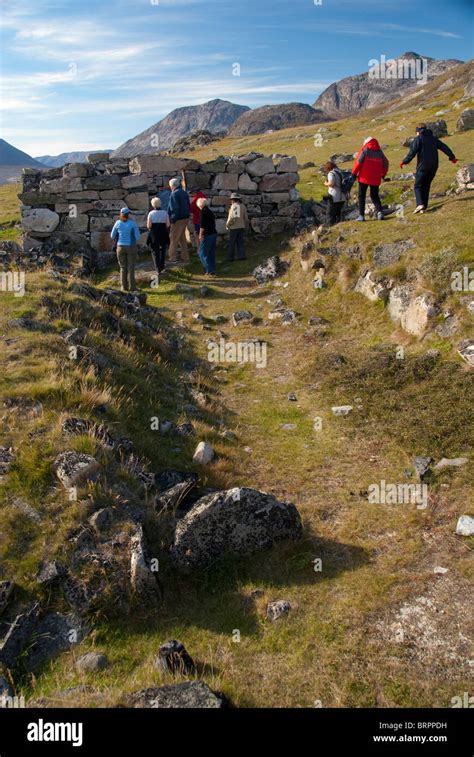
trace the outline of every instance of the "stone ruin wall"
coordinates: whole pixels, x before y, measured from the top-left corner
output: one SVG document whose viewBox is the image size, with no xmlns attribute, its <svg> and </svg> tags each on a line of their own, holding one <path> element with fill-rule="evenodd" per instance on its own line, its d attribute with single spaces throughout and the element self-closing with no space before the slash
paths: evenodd
<svg viewBox="0 0 474 757">
<path fill-rule="evenodd" d="M 105 153 L 89 155 L 89 163 L 72 163 L 60 168 L 41 170 L 27 168 L 23 170 L 23 186 L 20 194 L 24 253 L 40 249 L 51 251 L 63 249 L 67 252 L 90 254 L 98 261 L 109 257 L 112 246 L 110 232 L 120 209 L 125 205 L 129 207 L 142 232 L 141 243 L 145 244 L 147 215 L 150 209 L 150 199 L 167 186 L 170 178 L 185 176 L 187 190 L 192 193 L 200 188 L 208 198 L 216 216 L 218 235 L 226 235 L 225 224 L 232 192 L 239 191 L 248 211 L 251 230 L 255 235 L 268 235 L 293 229 L 301 215 L 301 206 L 296 185 L 299 180 L 296 157 L 282 156 L 277 160 L 253 152 L 238 158 L 221 157 L 202 164 L 195 160 L 159 155 L 143 155 L 131 159 L 111 158 Z"/>
</svg>

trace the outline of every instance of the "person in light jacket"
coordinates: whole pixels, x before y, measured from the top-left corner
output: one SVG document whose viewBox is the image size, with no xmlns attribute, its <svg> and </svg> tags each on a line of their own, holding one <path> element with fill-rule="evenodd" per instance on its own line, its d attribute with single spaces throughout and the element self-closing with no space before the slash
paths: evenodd
<svg viewBox="0 0 474 757">
<path fill-rule="evenodd" d="M 342 174 L 337 168 L 336 164 L 329 160 L 325 165 L 324 169 L 327 174 L 327 179 L 324 183 L 328 187 L 327 218 L 328 225 L 333 225 L 342 221 L 342 213 L 345 202 L 345 198 L 342 189 Z"/>
<path fill-rule="evenodd" d="M 121 285 L 121 291 L 133 291 L 137 289 L 135 278 L 135 269 L 137 258 L 137 246 L 140 236 L 140 232 L 137 224 L 134 220 L 130 218 L 130 211 L 127 207 L 121 208 L 119 220 L 116 221 L 111 232 L 111 237 L 116 244 L 117 256 L 120 269 Z"/>
<path fill-rule="evenodd" d="M 228 260 L 233 263 L 237 252 L 237 259 L 242 260 L 246 259 L 245 244 L 245 231 L 248 226 L 248 216 L 246 207 L 242 202 L 241 196 L 236 193 L 231 193 L 231 204 L 226 224 L 226 227 L 229 231 Z"/>
</svg>

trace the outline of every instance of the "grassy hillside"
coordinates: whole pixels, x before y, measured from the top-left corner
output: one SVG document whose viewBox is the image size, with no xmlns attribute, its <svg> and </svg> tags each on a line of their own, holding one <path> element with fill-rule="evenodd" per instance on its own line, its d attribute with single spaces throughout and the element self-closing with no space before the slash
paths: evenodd
<svg viewBox="0 0 474 757">
<path fill-rule="evenodd" d="M 144 259 L 139 281 L 161 321 L 159 334 L 141 336 L 130 323 L 126 339 L 110 339 L 100 318 L 87 319 L 85 298 L 45 272 L 27 274 L 27 297 L 3 294 L 0 392 L 4 398 L 32 400 L 19 411 L 5 409 L 2 445 L 15 447 L 18 456 L 1 490 L 0 562 L 4 575 L 16 580 L 20 599 L 38 594 L 34 575 L 41 558 L 61 557 L 68 532 L 89 517 L 92 505 L 142 498 L 128 470 L 88 434 L 65 440 L 60 424 L 67 414 L 106 422 L 116 436 L 127 436 L 156 472 L 169 467 L 198 471 L 204 486 L 223 488 L 241 485 L 259 488 L 298 505 L 304 524 L 304 539 L 244 561 L 231 561 L 183 579 L 168 563 L 166 526 L 149 511 L 151 550 L 163 562 L 164 604 L 157 612 L 141 606 L 131 617 L 109 609 L 93 618 L 93 632 L 76 648 L 48 665 L 38 677 L 15 671 L 15 685 L 29 699 L 46 698 L 50 705 L 117 705 L 127 692 L 172 681 L 152 665 L 160 644 L 173 637 L 181 640 L 198 663 L 200 677 L 240 707 L 450 706 L 451 698 L 469 690 L 468 638 L 470 631 L 467 599 L 473 564 L 471 540 L 454 536 L 457 518 L 472 511 L 472 465 L 438 472 L 430 482 L 428 507 L 369 504 L 366 492 L 372 482 L 414 482 L 413 457 L 472 457 L 472 373 L 456 353 L 459 339 L 472 334 L 472 318 L 459 294 L 450 293 L 450 272 L 472 262 L 469 217 L 470 197 L 453 195 L 434 199 L 431 213 L 362 224 L 346 222 L 328 232 L 320 245 L 338 247 L 338 255 L 325 255 L 327 288 L 317 291 L 299 263 L 301 248 L 311 235 L 296 239 L 281 253 L 281 237 L 249 244 L 248 261 L 228 265 L 220 249 L 217 279 L 205 281 L 195 257 L 186 273 L 170 272 L 158 290 L 149 288 L 149 261 Z M 224 140 L 192 154 L 201 159 L 253 149 L 266 153 L 289 153 L 319 166 L 332 153 L 353 152 L 369 134 L 379 138 L 392 162 L 390 174 L 401 173 L 397 165 L 407 150 L 399 145 L 419 119 L 428 120 L 459 97 L 461 90 L 430 98 L 423 112 L 416 98 L 407 110 L 380 110 L 328 125 L 337 135 L 318 149 L 312 131 L 295 129 L 247 139 Z M 457 314 L 460 326 L 454 338 L 442 338 L 431 330 L 421 341 L 406 334 L 389 318 L 381 303 L 373 304 L 352 290 L 377 243 L 413 239 L 414 247 L 385 273 L 401 282 L 415 275 L 420 285 L 444 297 L 443 308 Z M 54 482 L 52 461 L 67 446 L 92 453 L 102 462 L 103 476 L 72 504 Z M 221 329 L 227 339 L 260 338 L 269 344 L 267 368 L 228 363 L 214 367 L 207 360 L 207 341 Z M 201 360 L 194 383 L 209 399 L 194 423 L 198 437 L 161 436 L 149 428 L 152 415 L 176 422 L 188 419 L 189 380 L 184 364 Z M 90 345 L 107 359 L 102 371 L 68 360 L 60 331 L 81 324 L 89 326 Z M 251 273 L 256 263 L 275 253 L 291 263 L 288 274 L 271 286 L 257 287 Z M 73 659 L 92 648 L 106 652 L 112 665 L 98 674 L 77 673 Z M 297 322 L 287 327 L 267 318 L 275 295 L 298 314 Z M 301 171 L 301 196 L 321 198 L 324 188 L 316 168 Z M 216 461 L 204 469 L 191 463 L 198 439 L 208 439 L 217 453 Z M 248 308 L 260 321 L 234 329 L 229 320 L 218 326 L 212 317 Z M 271 624 L 264 615 L 267 601 L 286 598 L 293 605 L 288 618 Z M 7 322 L 22 315 L 48 324 L 50 331 L 41 333 L 9 328 Z M 468 160 L 472 140 L 469 132 L 445 139 L 464 162 Z M 453 179 L 454 167 L 443 159 L 433 192 L 445 191 Z M 387 199 L 396 200 L 411 181 L 386 183 Z M 118 286 L 117 272 L 112 269 L 95 280 L 97 287 Z M 355 408 L 348 417 L 333 416 L 331 406 L 346 404 Z M 453 108 L 444 115 L 451 135 L 459 111 Z M 170 346 L 176 333 L 186 337 L 182 349 Z M 86 684 L 70 701 L 64 689 Z M 8 207 L 0 223 L 13 220 L 16 211 Z M 314 315 L 327 321 L 318 327 L 307 325 Z M 65 609 L 62 598 L 53 597 L 54 608 Z M 235 440 L 222 438 L 224 428 L 235 433 Z M 183 282 L 193 288 L 186 294 L 176 289 Z M 400 625 L 405 632 L 402 642 L 395 634 Z M 443 574 L 433 572 L 438 565 L 449 570 Z M 359 258 L 349 250 L 359 244 Z"/>
</svg>

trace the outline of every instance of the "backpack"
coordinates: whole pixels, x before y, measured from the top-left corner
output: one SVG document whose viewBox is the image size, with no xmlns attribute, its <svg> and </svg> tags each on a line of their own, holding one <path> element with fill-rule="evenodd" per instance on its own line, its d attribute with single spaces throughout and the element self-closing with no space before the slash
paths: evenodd
<svg viewBox="0 0 474 757">
<path fill-rule="evenodd" d="M 340 183 L 340 187 L 343 194 L 348 201 L 352 187 L 355 181 L 355 178 L 350 170 L 336 168 L 332 170 L 338 175 Z"/>
</svg>

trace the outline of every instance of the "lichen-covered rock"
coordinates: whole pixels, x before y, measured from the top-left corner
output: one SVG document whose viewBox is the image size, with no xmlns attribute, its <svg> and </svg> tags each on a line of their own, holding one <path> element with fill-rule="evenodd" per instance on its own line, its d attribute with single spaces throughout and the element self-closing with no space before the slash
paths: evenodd
<svg viewBox="0 0 474 757">
<path fill-rule="evenodd" d="M 206 441 L 201 441 L 197 446 L 193 456 L 193 462 L 202 465 L 206 465 L 210 463 L 214 458 L 215 453 L 211 445 Z"/>
<path fill-rule="evenodd" d="M 474 164 L 468 164 L 461 167 L 456 173 L 457 191 L 461 192 L 474 189 Z"/>
<path fill-rule="evenodd" d="M 62 564 L 55 560 L 50 561 L 44 561 L 40 563 L 36 578 L 37 582 L 41 584 L 50 584 L 64 576 L 66 572 L 65 568 Z"/>
<path fill-rule="evenodd" d="M 92 479 L 99 469 L 99 464 L 95 458 L 90 455 L 72 450 L 68 450 L 59 454 L 54 463 L 53 468 L 57 477 L 66 488 L 70 488 L 74 486 L 79 482 Z"/>
<path fill-rule="evenodd" d="M 18 657 L 25 647 L 36 625 L 39 616 L 40 608 L 38 603 L 35 603 L 16 616 L 14 620 L 10 625 L 6 634 L 0 642 L 0 666 L 3 665 L 7 668 L 13 667 Z"/>
<path fill-rule="evenodd" d="M 287 271 L 289 266 L 286 262 L 281 260 L 279 256 L 274 256 L 269 258 L 263 263 L 258 266 L 253 270 L 252 274 L 260 285 L 273 280 L 278 277 L 283 275 Z"/>
<path fill-rule="evenodd" d="M 90 652 L 83 655 L 76 660 L 76 667 L 80 672 L 87 673 L 91 673 L 98 672 L 105 669 L 109 666 L 109 662 L 107 656 L 104 654 L 96 652 Z"/>
<path fill-rule="evenodd" d="M 474 517 L 466 515 L 463 515 L 459 517 L 456 528 L 456 534 L 464 536 L 474 536 Z"/>
<path fill-rule="evenodd" d="M 222 693 L 212 691 L 203 681 L 192 681 L 169 686 L 150 688 L 139 691 L 126 697 L 124 704 L 128 707 L 137 708 L 148 708 L 207 709 L 228 708 L 228 702 Z"/>
<path fill-rule="evenodd" d="M 155 664 L 158 669 L 164 672 L 171 672 L 172 674 L 187 675 L 194 675 L 196 671 L 196 667 L 193 660 L 182 643 L 177 640 L 171 640 L 160 646 L 158 656 Z"/>
<path fill-rule="evenodd" d="M 388 298 L 392 282 L 384 277 L 379 276 L 371 270 L 366 270 L 359 278 L 353 290 L 360 293 L 370 300 L 373 301 L 381 300 L 385 302 Z"/>
<path fill-rule="evenodd" d="M 5 475 L 9 471 L 12 464 L 15 458 L 14 451 L 12 447 L 0 447 L 0 476 Z"/>
<path fill-rule="evenodd" d="M 253 314 L 249 311 L 244 310 L 240 311 L 233 312 L 232 318 L 232 322 L 235 327 L 243 323 L 247 323 L 253 320 Z"/>
<path fill-rule="evenodd" d="M 474 129 L 474 108 L 468 108 L 461 113 L 457 122 L 456 127 L 456 131 L 461 132 L 470 130 Z"/>
<path fill-rule="evenodd" d="M 236 488 L 210 494 L 197 501 L 188 513 L 177 523 L 171 555 L 173 561 L 179 569 L 186 570 L 209 565 L 226 556 L 238 557 L 248 555 L 273 546 L 278 541 L 298 539 L 302 532 L 301 520 L 295 505 L 278 501 L 274 496 L 250 488 Z"/>
<path fill-rule="evenodd" d="M 401 240 L 391 243 L 380 244 L 375 247 L 373 255 L 373 264 L 378 267 L 383 267 L 391 265 L 398 261 L 402 255 L 415 246 L 413 241 L 410 239 L 405 240 Z"/>
<path fill-rule="evenodd" d="M 273 622 L 284 616 L 288 615 L 291 608 L 290 602 L 286 600 L 278 600 L 268 603 L 266 614 L 268 619 Z"/>
<path fill-rule="evenodd" d="M 46 662 L 53 659 L 76 644 L 80 643 L 87 634 L 87 626 L 74 614 L 63 615 L 58 613 L 52 613 L 45 616 L 38 624 L 30 645 L 25 662 L 27 672 L 35 672 Z"/>
<path fill-rule="evenodd" d="M 132 591 L 135 595 L 150 599 L 155 602 L 161 601 L 162 597 L 161 587 L 159 583 L 156 571 L 152 571 L 150 565 L 143 530 L 141 526 L 137 526 L 135 531 L 130 540 L 130 579 Z"/>
</svg>

